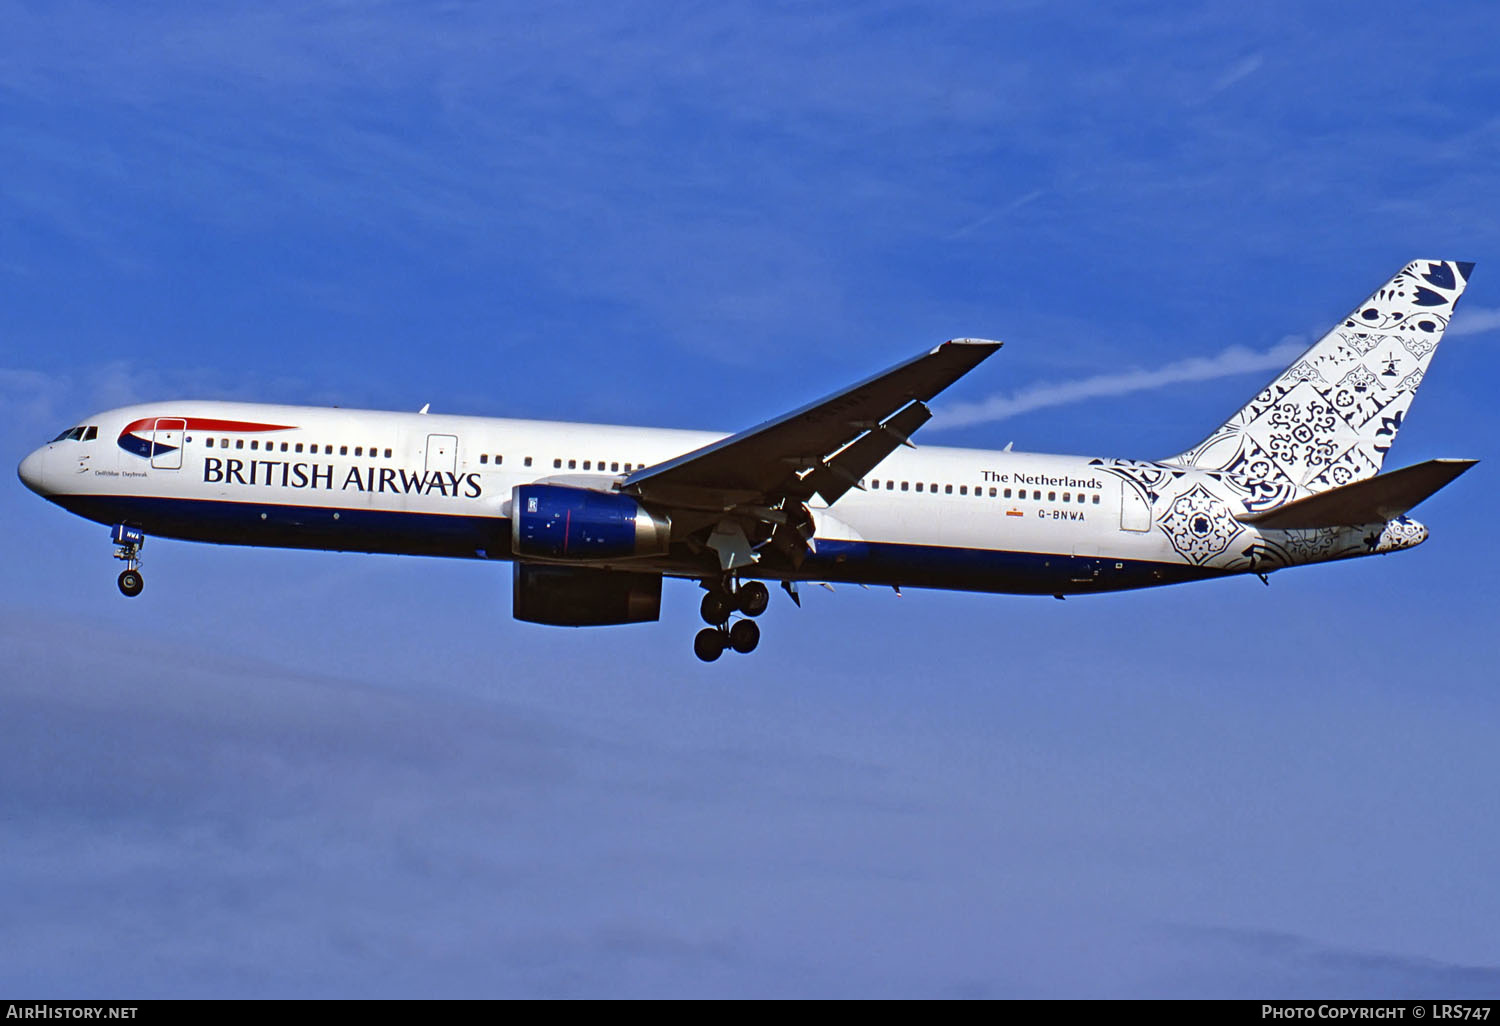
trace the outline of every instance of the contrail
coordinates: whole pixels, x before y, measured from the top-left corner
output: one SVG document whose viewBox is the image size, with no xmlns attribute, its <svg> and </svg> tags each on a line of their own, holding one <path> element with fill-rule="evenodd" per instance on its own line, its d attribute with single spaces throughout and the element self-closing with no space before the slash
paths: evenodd
<svg viewBox="0 0 1500 1026">
<path fill-rule="evenodd" d="M 1039 409 L 1069 404 L 1087 399 L 1145 391 L 1180 383 L 1202 381 L 1285 367 L 1307 347 L 1306 340 L 1293 335 L 1265 352 L 1233 346 L 1214 356 L 1184 359 L 1153 369 L 1139 369 L 1061 382 L 1036 384 L 1010 394 L 995 395 L 983 400 L 938 408 L 928 429 L 953 428 L 998 421 Z"/>
<path fill-rule="evenodd" d="M 1460 336 L 1484 333 L 1500 327 L 1500 308 L 1468 307 L 1455 314 L 1447 330 L 1447 334 Z"/>
</svg>

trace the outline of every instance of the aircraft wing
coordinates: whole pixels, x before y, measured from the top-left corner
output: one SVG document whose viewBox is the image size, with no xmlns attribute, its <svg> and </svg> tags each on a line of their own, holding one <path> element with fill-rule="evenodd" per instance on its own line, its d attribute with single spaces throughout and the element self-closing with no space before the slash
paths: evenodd
<svg viewBox="0 0 1500 1026">
<path fill-rule="evenodd" d="M 859 383 L 786 414 L 673 459 L 634 471 L 619 488 L 644 500 L 675 507 L 703 510 L 727 510 L 745 504 L 771 506 L 787 498 L 803 501 L 818 492 L 831 504 L 932 416 L 924 404 L 1001 347 L 1001 342 L 966 338 L 952 340 Z"/>
</svg>

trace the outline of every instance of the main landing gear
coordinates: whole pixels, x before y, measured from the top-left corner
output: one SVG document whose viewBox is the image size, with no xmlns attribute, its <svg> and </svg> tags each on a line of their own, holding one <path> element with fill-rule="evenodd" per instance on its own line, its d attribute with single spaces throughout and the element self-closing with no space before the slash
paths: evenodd
<svg viewBox="0 0 1500 1026">
<path fill-rule="evenodd" d="M 729 624 L 731 615 L 737 611 L 748 617 L 759 617 L 769 605 L 769 589 L 759 581 L 741 582 L 734 588 L 728 579 L 708 585 L 700 607 L 702 618 L 709 626 L 699 631 L 694 640 L 694 653 L 704 662 L 716 661 L 728 648 L 745 655 L 755 650 L 760 640 L 760 629 L 752 619 L 741 619 Z"/>
<path fill-rule="evenodd" d="M 127 567 L 119 575 L 117 583 L 121 593 L 127 597 L 137 597 L 143 589 L 143 578 L 140 572 L 140 549 L 144 546 L 145 536 L 141 530 L 121 524 L 113 527 L 112 538 L 117 547 L 113 557 L 125 561 Z"/>
</svg>

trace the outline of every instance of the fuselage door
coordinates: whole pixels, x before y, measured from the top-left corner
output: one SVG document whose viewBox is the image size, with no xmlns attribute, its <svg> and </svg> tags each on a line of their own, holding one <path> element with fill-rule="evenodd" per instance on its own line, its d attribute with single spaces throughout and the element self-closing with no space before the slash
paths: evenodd
<svg viewBox="0 0 1500 1026">
<path fill-rule="evenodd" d="M 151 454 L 151 466 L 156 469 L 168 469 L 175 470 L 182 468 L 184 439 L 186 424 L 184 419 L 168 419 L 162 418 L 155 421 Z"/>
<path fill-rule="evenodd" d="M 1136 485 L 1127 481 L 1122 481 L 1122 498 L 1120 526 L 1123 531 L 1144 532 L 1151 530 L 1151 507 L 1146 497 Z"/>
<path fill-rule="evenodd" d="M 439 472 L 452 473 L 456 472 L 457 437 L 452 435 L 430 434 L 427 438 L 425 469 L 427 473 Z"/>
</svg>

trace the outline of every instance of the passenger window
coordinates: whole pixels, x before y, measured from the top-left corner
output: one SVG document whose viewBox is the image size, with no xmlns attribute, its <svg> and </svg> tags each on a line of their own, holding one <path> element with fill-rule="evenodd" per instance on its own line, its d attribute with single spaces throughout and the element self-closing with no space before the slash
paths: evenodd
<svg viewBox="0 0 1500 1026">
<path fill-rule="evenodd" d="M 210 448 L 214 447 L 214 439 L 209 438 L 205 440 L 206 442 L 206 446 Z"/>
<path fill-rule="evenodd" d="M 901 484 L 901 490 L 904 492 L 908 491 L 909 486 L 909 482 L 903 481 Z"/>
<path fill-rule="evenodd" d="M 568 459 L 568 469 L 577 469 L 577 463 L 576 459 Z"/>
<path fill-rule="evenodd" d="M 295 444 L 295 452 L 301 454 L 304 450 L 304 443 L 299 442 Z"/>
<path fill-rule="evenodd" d="M 481 454 L 479 460 L 480 464 L 484 465 L 488 463 L 488 454 Z"/>
<path fill-rule="evenodd" d="M 390 459 L 392 455 L 392 451 L 389 447 L 384 450 L 384 458 Z"/>
<path fill-rule="evenodd" d="M 326 444 L 324 447 L 324 451 L 325 455 L 333 455 L 333 446 L 330 444 Z"/>
<path fill-rule="evenodd" d="M 585 460 L 582 468 L 586 471 L 591 469 L 591 461 Z"/>
<path fill-rule="evenodd" d="M 1004 491 L 1004 497 L 1008 499 L 1012 497 L 1012 489 L 1006 488 Z"/>
<path fill-rule="evenodd" d="M 1096 494 L 1092 498 L 1093 504 L 1100 504 L 1100 496 Z"/>
<path fill-rule="evenodd" d="M 1032 490 L 1032 496 L 1033 500 L 1041 500 L 1041 494 L 1040 490 Z"/>
<path fill-rule="evenodd" d="M 503 461 L 503 455 L 497 454 L 494 458 L 494 463 L 497 465 L 501 465 Z"/>
<path fill-rule="evenodd" d="M 997 488 L 993 486 L 989 488 L 989 497 L 997 497 Z"/>
<path fill-rule="evenodd" d="M 289 448 L 289 443 L 285 442 L 280 442 L 280 451 L 287 452 Z"/>
<path fill-rule="evenodd" d="M 960 494 L 965 496 L 969 493 L 966 485 L 960 485 Z"/>
<path fill-rule="evenodd" d="M 560 469 L 562 465 L 562 462 L 560 458 L 555 458 L 553 462 L 554 469 Z"/>
<path fill-rule="evenodd" d="M 917 482 L 915 487 L 917 492 L 922 492 L 924 488 L 924 484 L 921 482 Z"/>
<path fill-rule="evenodd" d="M 244 448 L 244 439 L 236 439 L 235 449 L 239 450 Z"/>
<path fill-rule="evenodd" d="M 219 443 L 221 448 L 229 448 L 229 442 L 227 438 L 221 438 Z"/>
<path fill-rule="evenodd" d="M 1062 499 L 1061 501 L 1065 503 L 1069 502 L 1070 497 L 1070 493 L 1064 492 L 1062 495 Z"/>
<path fill-rule="evenodd" d="M 355 451 L 354 455 L 357 457 L 362 457 L 363 453 L 363 446 L 355 447 Z"/>
<path fill-rule="evenodd" d="M 341 445 L 339 448 L 339 455 L 344 456 L 348 455 L 348 447 L 345 445 Z"/>
<path fill-rule="evenodd" d="M 533 458 L 529 456 L 524 458 L 524 467 L 531 467 Z M 389 452 L 386 454 L 389 455 Z"/>
<path fill-rule="evenodd" d="M 258 449 L 258 440 L 251 440 L 250 447 L 253 451 Z"/>
<path fill-rule="evenodd" d="M 612 472 L 619 472 L 619 462 L 612 462 L 610 468 Z"/>
</svg>

